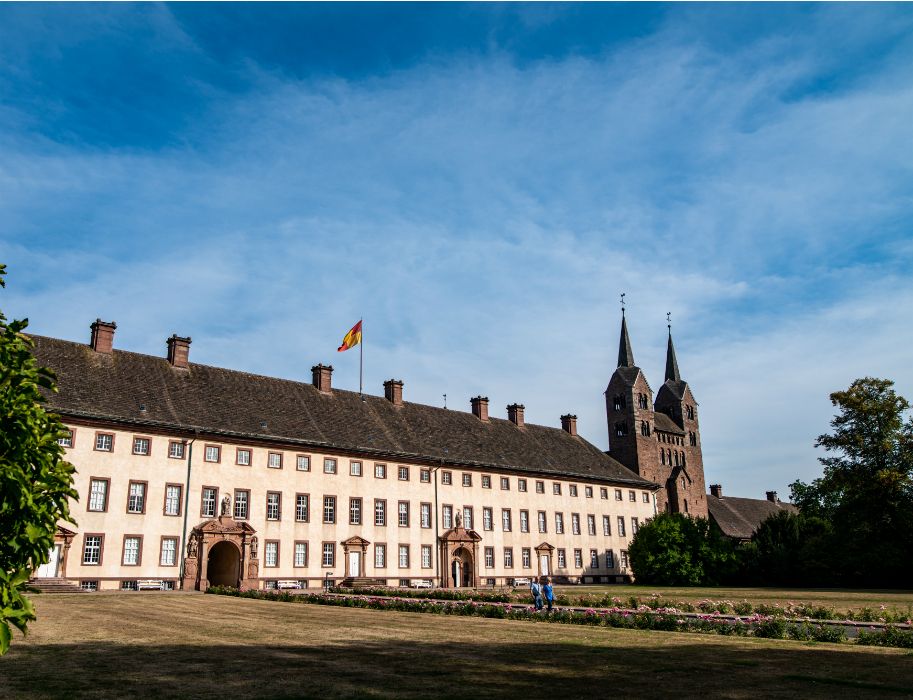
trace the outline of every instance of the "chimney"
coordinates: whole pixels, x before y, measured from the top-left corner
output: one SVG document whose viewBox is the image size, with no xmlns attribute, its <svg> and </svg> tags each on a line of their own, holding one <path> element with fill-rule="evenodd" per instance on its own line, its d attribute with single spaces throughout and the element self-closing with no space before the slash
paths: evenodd
<svg viewBox="0 0 913 700">
<path fill-rule="evenodd" d="M 484 422 L 489 422 L 488 409 L 488 405 L 489 401 L 488 397 L 477 396 L 471 399 L 472 411 L 475 416 Z"/>
<path fill-rule="evenodd" d="M 571 414 L 561 415 L 561 421 L 562 429 L 573 436 L 577 436 L 577 416 Z"/>
<path fill-rule="evenodd" d="M 772 502 L 774 503 L 778 503 L 779 501 L 777 497 L 777 492 L 775 491 L 767 491 L 766 494 L 767 500 Z"/>
<path fill-rule="evenodd" d="M 524 427 L 524 412 L 525 408 L 524 405 L 515 403 L 507 406 L 508 416 L 510 421 L 519 427 Z"/>
<path fill-rule="evenodd" d="M 383 382 L 385 398 L 395 406 L 403 406 L 403 382 L 400 380 L 391 379 Z"/>
<path fill-rule="evenodd" d="M 312 381 L 314 386 L 322 393 L 331 393 L 331 377 L 333 370 L 333 366 L 328 366 L 319 364 L 312 367 Z"/>
<path fill-rule="evenodd" d="M 191 337 L 180 337 L 174 334 L 167 339 L 168 355 L 168 361 L 173 367 L 186 369 L 189 368 L 189 348 L 191 341 Z"/>
<path fill-rule="evenodd" d="M 116 327 L 116 322 L 104 322 L 100 318 L 91 324 L 91 336 L 90 347 L 98 353 L 111 354 L 113 350 L 113 340 Z"/>
<path fill-rule="evenodd" d="M 717 498 L 722 498 L 722 486 L 719 484 L 712 484 L 710 488 L 711 495 Z"/>
</svg>

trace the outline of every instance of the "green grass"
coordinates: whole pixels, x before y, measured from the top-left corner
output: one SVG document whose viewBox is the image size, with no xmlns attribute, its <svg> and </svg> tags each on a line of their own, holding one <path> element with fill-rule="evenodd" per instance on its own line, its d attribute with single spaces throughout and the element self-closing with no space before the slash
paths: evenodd
<svg viewBox="0 0 913 700">
<path fill-rule="evenodd" d="M 0 698 L 94 697 L 365 697 L 581 697 L 595 694 L 646 697 L 699 694 L 723 697 L 828 697 L 851 690 L 857 697 L 913 697 L 913 656 L 908 652 L 890 649 L 569 626 L 289 604 L 194 594 L 101 594 L 36 596 L 39 619 L 26 639 L 17 636 L 10 652 L 0 660 Z"/>
</svg>

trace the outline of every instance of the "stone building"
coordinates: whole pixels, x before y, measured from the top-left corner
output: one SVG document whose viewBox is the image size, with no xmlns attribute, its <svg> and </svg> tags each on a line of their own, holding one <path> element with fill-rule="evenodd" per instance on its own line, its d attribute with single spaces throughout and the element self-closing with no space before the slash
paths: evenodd
<svg viewBox="0 0 913 700">
<path fill-rule="evenodd" d="M 610 426 L 626 420 L 632 430 L 613 442 L 611 457 L 576 434 L 576 415 L 561 415 L 561 428 L 527 424 L 522 404 L 510 404 L 506 418 L 491 417 L 487 397 L 475 396 L 467 412 L 405 402 L 403 381 L 385 381 L 383 396 L 362 395 L 332 387 L 332 366 L 313 366 L 311 384 L 190 363 L 190 339 L 171 335 L 164 358 L 114 349 L 115 324 L 97 320 L 88 344 L 34 336 L 36 360 L 57 372 L 59 393 L 49 396 L 49 408 L 61 415 L 70 432 L 63 444 L 77 471 L 75 485 L 80 501 L 71 505 L 75 523 L 61 523 L 51 562 L 36 573 L 41 577 L 69 579 L 86 589 L 164 587 L 204 588 L 216 584 L 248 587 L 318 587 L 328 580 L 368 581 L 396 585 L 478 586 L 504 584 L 542 574 L 574 582 L 610 582 L 630 580 L 626 547 L 639 525 L 655 514 L 657 492 L 662 508 L 671 499 L 701 513 L 699 443 L 687 444 L 688 435 L 697 435 L 693 396 L 676 374 L 661 390 L 655 414 L 634 403 L 650 390 L 633 361 L 624 325 L 619 368 L 608 390 Z M 667 469 L 648 465 L 635 420 L 649 424 L 654 461 L 665 466 L 665 449 L 689 456 Z M 617 393 L 624 406 L 612 412 L 611 400 Z M 682 491 L 673 483 L 681 475 L 689 480 Z"/>
</svg>

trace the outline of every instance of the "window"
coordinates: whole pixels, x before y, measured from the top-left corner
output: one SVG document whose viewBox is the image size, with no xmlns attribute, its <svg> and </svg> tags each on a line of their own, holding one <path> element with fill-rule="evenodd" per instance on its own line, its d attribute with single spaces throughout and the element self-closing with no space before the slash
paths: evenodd
<svg viewBox="0 0 913 700">
<path fill-rule="evenodd" d="M 569 495 L 572 497 L 577 497 L 578 495 L 578 490 L 577 486 L 578 485 L 572 484 L 570 485 L 569 486 Z"/>
<path fill-rule="evenodd" d="M 310 457 L 307 455 L 296 455 L 296 470 L 301 471 L 310 471 Z"/>
<path fill-rule="evenodd" d="M 337 460 L 333 458 L 324 458 L 324 473 L 329 474 L 337 474 Z"/>
<path fill-rule="evenodd" d="M 613 569 L 615 565 L 614 562 L 614 551 L 610 549 L 605 551 L 605 564 L 607 569 Z"/>
<path fill-rule="evenodd" d="M 483 530 L 488 531 L 493 530 L 493 522 L 492 508 L 488 507 L 483 507 Z"/>
<path fill-rule="evenodd" d="M 650 436 L 651 432 L 650 431 L 650 424 L 646 421 L 641 421 L 640 430 L 642 436 Z"/>
<path fill-rule="evenodd" d="M 451 505 L 446 505 L 446 504 L 442 506 L 442 524 L 445 529 L 449 529 L 453 527 L 453 509 Z M 423 519 L 424 517 L 424 511 L 423 513 Z"/>
<path fill-rule="evenodd" d="M 166 537 L 161 539 L 160 566 L 174 566 L 176 562 L 177 538 Z"/>
<path fill-rule="evenodd" d="M 564 527 L 563 514 L 559 512 L 556 512 L 555 517 L 556 534 L 564 534 Z"/>
<path fill-rule="evenodd" d="M 593 490 L 592 486 L 585 486 L 585 497 L 588 498 L 593 498 Z"/>
<path fill-rule="evenodd" d="M 201 517 L 214 517 L 216 512 L 216 505 L 218 497 L 218 489 L 214 487 L 203 487 L 201 499 Z"/>
<path fill-rule="evenodd" d="M 321 557 L 322 567 L 327 568 L 335 566 L 335 544 L 331 542 L 324 542 L 322 545 L 322 559 Z"/>
<path fill-rule="evenodd" d="M 505 532 L 510 532 L 512 528 L 512 517 L 510 509 L 502 509 L 502 530 Z"/>
<path fill-rule="evenodd" d="M 64 435 L 57 439 L 58 444 L 66 448 L 73 448 L 73 438 L 74 434 L 73 430 L 64 430 Z"/>
<path fill-rule="evenodd" d="M 644 491 L 643 493 L 642 491 L 642 502 L 645 503 L 650 503 L 650 496 L 649 492 Z"/>
<path fill-rule="evenodd" d="M 306 567 L 308 559 L 308 546 L 307 542 L 301 541 L 296 541 L 294 544 L 294 567 Z"/>
<path fill-rule="evenodd" d="M 452 485 L 452 472 L 446 470 L 441 472 L 441 485 Z"/>
<path fill-rule="evenodd" d="M 621 489 L 615 489 L 615 500 L 618 501 L 622 501 L 623 499 L 622 493 Z"/>
<path fill-rule="evenodd" d="M 420 483 L 430 483 L 431 479 L 431 471 L 428 469 L 420 469 Z"/>
<path fill-rule="evenodd" d="M 266 519 L 272 521 L 278 521 L 281 517 L 281 492 L 267 492 L 266 497 Z"/>
<path fill-rule="evenodd" d="M 598 554 L 597 550 L 590 550 L 590 564 L 591 568 L 595 569 L 599 569 L 599 561 Z"/>
<path fill-rule="evenodd" d="M 380 479 L 386 479 L 386 464 L 381 464 L 375 463 L 374 470 L 375 478 Z"/>
<path fill-rule="evenodd" d="M 250 492 L 247 490 L 235 490 L 234 515 L 234 519 L 248 519 L 249 509 Z"/>
<path fill-rule="evenodd" d="M 602 515 L 603 535 L 606 536 L 611 536 L 610 516 Z"/>
<path fill-rule="evenodd" d="M 608 489 L 603 487 L 604 488 L 600 488 L 600 498 L 605 500 L 608 499 Z"/>
<path fill-rule="evenodd" d="M 465 487 L 472 487 L 472 475 L 469 473 L 462 473 L 462 485 Z"/>
<path fill-rule="evenodd" d="M 103 535 L 92 535 L 86 534 L 84 538 L 84 546 L 82 563 L 85 565 L 97 565 L 101 563 L 101 558 Z"/>
<path fill-rule="evenodd" d="M 323 503 L 323 523 L 332 524 L 336 522 L 336 496 L 324 496 Z"/>
<path fill-rule="evenodd" d="M 484 559 L 486 568 L 494 568 L 494 547 L 484 547 Z"/>
<path fill-rule="evenodd" d="M 572 530 L 572 535 L 581 535 L 580 524 L 580 519 L 579 514 L 573 512 L 571 516 Z"/>
<path fill-rule="evenodd" d="M 627 570 L 629 565 L 628 558 L 628 553 L 625 549 L 620 551 L 621 569 L 623 570 Z"/>
<path fill-rule="evenodd" d="M 615 411 L 619 411 L 625 408 L 626 404 L 624 395 L 617 395 L 613 397 L 613 407 Z"/>
<path fill-rule="evenodd" d="M 409 501 L 398 501 L 398 523 L 399 527 L 409 527 Z"/>
<path fill-rule="evenodd" d="M 80 580 L 79 586 L 81 590 L 90 591 L 98 591 L 98 580 Z"/>
<path fill-rule="evenodd" d="M 501 490 L 509 490 L 510 488 L 510 484 L 509 477 L 501 477 L 500 480 L 500 486 Z"/>
<path fill-rule="evenodd" d="M 688 501 L 686 500 L 685 499 L 683 503 L 684 505 L 684 511 L 687 515 L 688 511 Z"/>
<path fill-rule="evenodd" d="M 281 469 L 283 465 L 282 453 L 276 452 L 270 452 L 268 456 L 268 468 Z"/>
<path fill-rule="evenodd" d="M 264 548 L 264 567 L 277 567 L 279 559 L 279 545 L 278 541 L 272 540 L 266 540 Z"/>
<path fill-rule="evenodd" d="M 242 466 L 251 466 L 251 449 L 237 448 L 236 451 L 236 464 Z M 268 466 L 273 466 L 269 463 L 268 461 Z M 271 461 L 271 454 L 270 459 Z"/>
<path fill-rule="evenodd" d="M 636 502 L 636 492 L 632 490 L 629 490 L 629 501 L 632 502 Z"/>
<path fill-rule="evenodd" d="M 386 568 L 386 544 L 375 544 L 374 549 L 375 559 L 375 568 Z"/>
<path fill-rule="evenodd" d="M 617 516 L 617 532 L 619 537 L 625 537 L 626 535 L 624 518 L 621 516 Z"/>
<path fill-rule="evenodd" d="M 113 451 L 113 442 L 114 438 L 113 434 L 103 433 L 96 433 L 95 448 L 96 451 L 100 451 L 109 452 Z"/>
<path fill-rule="evenodd" d="M 690 446 L 696 446 L 697 442 L 696 434 L 693 432 L 689 432 L 689 442 Z"/>
<path fill-rule="evenodd" d="M 574 564 L 575 568 L 582 568 L 583 566 L 582 553 L 582 549 L 574 549 Z"/>
<path fill-rule="evenodd" d="M 662 466 L 666 464 L 666 460 L 665 451 L 661 449 L 660 452 L 661 462 Z"/>
<path fill-rule="evenodd" d="M 690 405 L 686 405 L 686 415 L 689 420 L 694 420 L 694 407 Z"/>
<path fill-rule="evenodd" d="M 557 566 L 560 568 L 566 568 L 566 553 L 565 549 L 557 549 Z"/>
<path fill-rule="evenodd" d="M 538 529 L 539 533 L 547 533 L 547 526 L 546 511 L 538 511 Z"/>
<path fill-rule="evenodd" d="M 431 503 L 420 503 L 420 524 L 422 528 L 431 528 Z M 445 525 L 446 528 L 450 526 Z"/>
<path fill-rule="evenodd" d="M 375 526 L 386 526 L 386 500 L 382 499 L 375 499 L 374 503 L 375 521 Z"/>
<path fill-rule="evenodd" d="M 170 441 L 169 444 L 168 457 L 174 459 L 183 459 L 185 455 L 185 446 L 183 442 L 174 441 Z"/>
<path fill-rule="evenodd" d="M 491 477 L 488 475 L 482 475 L 481 482 L 482 488 L 491 489 Z"/>
<path fill-rule="evenodd" d="M 555 482 L 553 484 L 553 494 L 556 495 L 561 495 L 562 491 L 561 487 L 561 483 Z"/>
<path fill-rule="evenodd" d="M 648 398 L 646 394 L 642 393 L 638 393 L 638 407 L 641 409 L 648 409 Z"/>
<path fill-rule="evenodd" d="M 359 461 L 350 461 L 350 476 L 362 477 L 362 463 Z"/>
<path fill-rule="evenodd" d="M 146 482 L 136 482 L 132 481 L 129 483 L 127 513 L 145 513 L 145 508 Z"/>
<path fill-rule="evenodd" d="M 398 550 L 399 555 L 398 560 L 399 568 L 404 569 L 409 567 L 409 546 L 407 545 L 400 544 Z"/>
<path fill-rule="evenodd" d="M 596 523 L 595 516 L 590 513 L 587 517 L 587 525 L 588 533 L 591 537 L 596 535 Z"/>
<path fill-rule="evenodd" d="M 520 531 L 523 533 L 529 533 L 529 512 L 526 510 L 520 510 Z"/>
<path fill-rule="evenodd" d="M 627 436 L 627 427 L 626 422 L 622 421 L 623 422 L 616 422 L 614 427 L 615 431 L 615 435 L 619 437 Z"/>
<path fill-rule="evenodd" d="M 164 507 L 164 515 L 177 516 L 181 515 L 181 502 L 182 486 L 174 484 L 167 484 L 165 488 Z"/>
<path fill-rule="evenodd" d="M 421 564 L 422 568 L 430 569 L 432 566 L 432 547 L 429 545 L 421 545 Z"/>
<path fill-rule="evenodd" d="M 398 481 L 409 481 L 409 468 L 406 466 L 398 466 Z"/>
<path fill-rule="evenodd" d="M 309 522 L 309 495 L 300 493 L 296 495 L 296 505 L 295 518 L 297 522 Z"/>
<path fill-rule="evenodd" d="M 522 568 L 527 569 L 531 568 L 531 552 L 530 548 L 522 548 L 521 553 L 521 562 Z"/>
<path fill-rule="evenodd" d="M 349 509 L 349 522 L 353 525 L 361 525 L 362 521 L 362 498 L 350 498 Z"/>
<path fill-rule="evenodd" d="M 465 529 L 469 530 L 473 529 L 473 508 L 470 506 L 463 506 L 463 525 Z"/>
<path fill-rule="evenodd" d="M 220 462 L 220 447 L 216 445 L 206 445 L 204 452 L 204 461 L 212 463 L 216 463 Z"/>
<path fill-rule="evenodd" d="M 637 517 L 632 517 L 631 520 L 631 528 L 632 536 L 636 534 L 638 530 L 639 522 Z"/>
<path fill-rule="evenodd" d="M 97 512 L 103 512 L 107 511 L 107 503 L 109 479 L 96 479 L 94 478 L 90 480 L 90 489 L 88 505 L 88 511 Z"/>
<path fill-rule="evenodd" d="M 527 480 L 523 478 L 518 478 L 518 491 L 521 492 L 527 492 Z"/>
<path fill-rule="evenodd" d="M 506 547 L 504 550 L 504 568 L 513 568 L 513 547 Z"/>
<path fill-rule="evenodd" d="M 535 489 L 537 494 L 544 494 L 545 492 L 544 481 L 541 481 L 537 480 Z"/>
<path fill-rule="evenodd" d="M 141 536 L 128 535 L 124 537 L 123 558 L 121 563 L 125 566 L 138 566 L 140 562 Z"/>
</svg>

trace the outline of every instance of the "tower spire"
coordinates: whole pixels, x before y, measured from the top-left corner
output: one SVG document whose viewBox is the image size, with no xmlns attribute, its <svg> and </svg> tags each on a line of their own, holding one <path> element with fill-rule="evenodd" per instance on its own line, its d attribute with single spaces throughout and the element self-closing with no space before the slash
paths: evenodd
<svg viewBox="0 0 913 700">
<path fill-rule="evenodd" d="M 618 367 L 631 367 L 635 366 L 631 345 L 627 329 L 624 311 L 624 294 L 621 295 L 622 315 L 621 333 L 620 337 L 618 361 Z"/>
<path fill-rule="evenodd" d="M 671 334 L 671 313 L 667 313 L 668 342 L 667 347 L 667 353 L 665 375 L 665 380 L 671 380 L 677 382 L 681 381 L 680 375 Z"/>
</svg>

